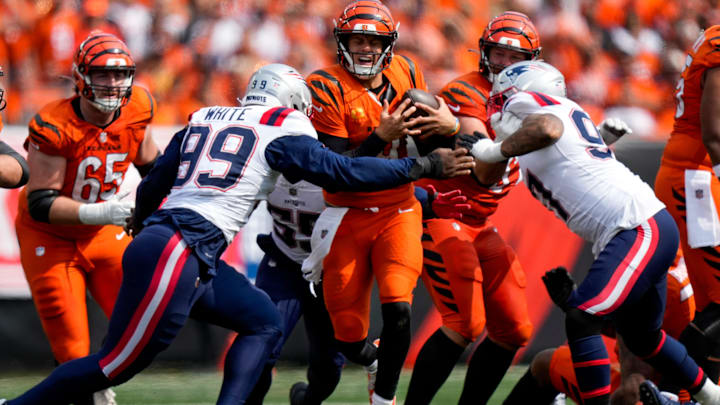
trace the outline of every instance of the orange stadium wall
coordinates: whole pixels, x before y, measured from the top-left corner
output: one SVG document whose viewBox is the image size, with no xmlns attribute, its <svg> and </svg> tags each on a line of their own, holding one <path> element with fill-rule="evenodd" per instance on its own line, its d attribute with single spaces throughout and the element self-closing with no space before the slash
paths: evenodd
<svg viewBox="0 0 720 405">
<path fill-rule="evenodd" d="M 521 185 L 511 192 L 492 219 L 501 235 L 514 247 L 527 274 L 527 288 L 530 314 L 535 327 L 533 339 L 517 358 L 518 362 L 527 362 L 539 350 L 560 344 L 565 340 L 560 311 L 551 306 L 540 277 L 546 270 L 561 265 L 571 269 L 577 279 L 581 279 L 592 261 L 589 245 L 567 230 L 562 222 L 533 199 L 525 187 Z M 0 371 L 54 367 L 53 359 L 29 295 L 19 262 L 17 243 L 13 223 L 16 210 L 17 190 L 0 190 L 0 301 Z M 189 362 L 208 367 L 215 366 L 222 355 L 228 339 L 228 331 L 191 320 L 171 347 L 159 357 L 161 363 L 176 365 Z M 253 278 L 262 253 L 255 244 L 255 234 L 270 230 L 270 220 L 261 206 L 247 226 L 228 250 L 225 259 Z M 617 157 L 649 183 L 653 184 L 663 147 L 663 143 L 635 142 L 629 140 L 620 142 L 616 151 Z M 421 281 L 416 290 L 413 305 L 413 340 L 405 366 L 411 367 L 423 342 L 440 324 L 440 320 Z M 306 340 L 301 320 L 298 328 L 293 332 L 282 354 L 282 359 L 291 362 L 303 362 L 307 360 Z M 97 306 L 91 303 L 89 311 L 93 349 L 98 348 L 108 323 Z M 27 130 L 23 127 L 9 126 L 3 130 L 2 139 L 19 150 Z M 164 146 L 177 128 L 171 127 L 155 127 L 152 132 L 158 144 Z M 379 336 L 381 327 L 379 304 L 373 299 L 371 337 Z M 131 169 L 122 187 L 133 190 L 139 180 L 137 173 Z"/>
</svg>

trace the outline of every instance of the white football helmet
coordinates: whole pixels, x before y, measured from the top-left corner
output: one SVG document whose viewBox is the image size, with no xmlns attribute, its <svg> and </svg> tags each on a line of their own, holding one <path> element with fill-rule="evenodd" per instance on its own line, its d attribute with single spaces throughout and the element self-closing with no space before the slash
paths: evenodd
<svg viewBox="0 0 720 405">
<path fill-rule="evenodd" d="M 501 110 L 504 103 L 511 95 L 521 91 L 532 91 L 554 96 L 566 97 L 566 87 L 563 74 L 553 66 L 545 62 L 537 60 L 530 60 L 515 63 L 505 68 L 499 73 L 494 81 L 488 104 L 488 117 L 494 113 Z"/>
<path fill-rule="evenodd" d="M 309 116 L 312 112 L 312 99 L 309 87 L 300 73 L 291 66 L 276 63 L 263 66 L 253 73 L 249 81 L 245 96 L 239 100 L 242 106 L 253 105 L 282 106 L 298 110 Z"/>
</svg>

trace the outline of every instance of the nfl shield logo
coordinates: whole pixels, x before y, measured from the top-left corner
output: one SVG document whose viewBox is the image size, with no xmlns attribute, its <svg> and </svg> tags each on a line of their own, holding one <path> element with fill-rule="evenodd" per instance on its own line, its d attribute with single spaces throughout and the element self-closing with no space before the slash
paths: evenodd
<svg viewBox="0 0 720 405">
<path fill-rule="evenodd" d="M 107 133 L 103 131 L 102 133 L 101 131 L 99 138 L 100 142 L 105 143 L 107 139 Z"/>
<path fill-rule="evenodd" d="M 698 199 L 703 199 L 704 193 L 702 189 L 696 189 L 695 192 L 695 197 Z"/>
<path fill-rule="evenodd" d="M 321 232 L 321 239 L 322 239 L 328 234 L 328 230 L 324 229 Z"/>
</svg>

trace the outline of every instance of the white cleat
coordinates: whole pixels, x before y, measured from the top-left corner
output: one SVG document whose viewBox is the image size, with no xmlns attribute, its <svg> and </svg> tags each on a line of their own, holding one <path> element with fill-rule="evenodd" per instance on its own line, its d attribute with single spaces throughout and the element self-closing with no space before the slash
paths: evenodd
<svg viewBox="0 0 720 405">
<path fill-rule="evenodd" d="M 117 405 L 117 402 L 115 400 L 116 395 L 111 388 L 107 388 L 107 389 L 99 391 L 94 393 L 93 396 L 94 405 Z"/>
<path fill-rule="evenodd" d="M 373 397 L 378 367 L 378 360 L 375 358 L 374 362 L 367 366 L 364 366 L 365 371 L 367 372 L 368 378 L 368 386 L 367 386 L 370 399 L 370 403 L 372 404 L 372 397 Z M 372 343 L 376 348 L 379 347 L 380 339 L 376 338 Z"/>
</svg>

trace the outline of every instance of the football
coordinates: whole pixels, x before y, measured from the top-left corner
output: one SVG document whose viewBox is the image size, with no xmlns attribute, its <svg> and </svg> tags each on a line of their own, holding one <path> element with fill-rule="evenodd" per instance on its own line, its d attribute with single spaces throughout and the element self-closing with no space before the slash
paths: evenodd
<svg viewBox="0 0 720 405">
<path fill-rule="evenodd" d="M 415 105 L 415 103 L 421 103 L 429 106 L 433 108 L 439 108 L 439 104 L 434 95 L 423 90 L 415 88 L 413 88 L 406 91 L 401 99 L 401 103 L 408 98 L 411 100 L 409 107 Z M 428 115 L 426 111 L 419 108 L 417 108 L 415 112 L 410 116 L 410 119 L 415 118 L 421 116 L 426 116 Z"/>
</svg>

